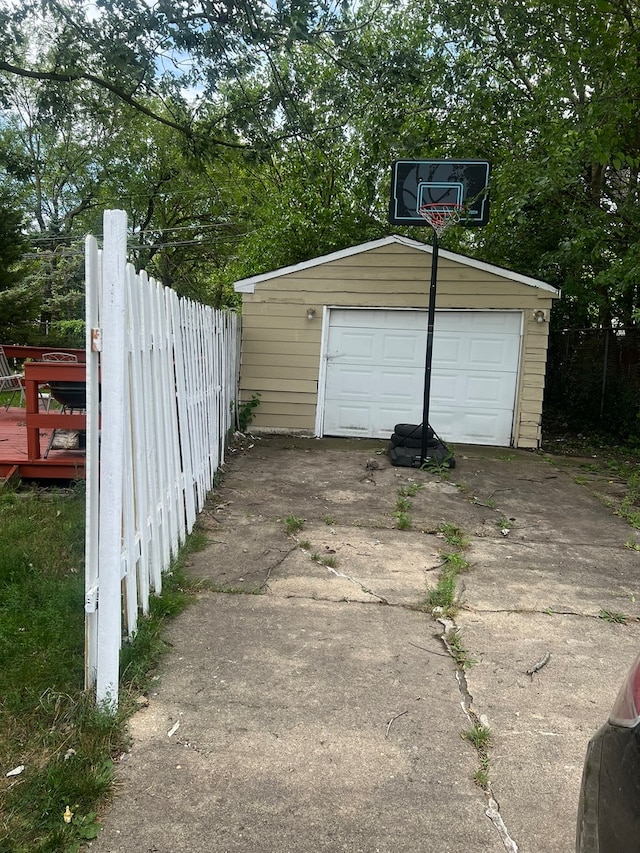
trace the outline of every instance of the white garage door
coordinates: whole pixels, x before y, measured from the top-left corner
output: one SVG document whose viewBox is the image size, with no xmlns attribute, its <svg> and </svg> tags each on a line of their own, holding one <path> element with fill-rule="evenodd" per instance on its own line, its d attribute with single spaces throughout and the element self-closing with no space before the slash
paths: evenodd
<svg viewBox="0 0 640 853">
<path fill-rule="evenodd" d="M 329 326 L 326 357 L 322 435 L 389 438 L 395 424 L 401 422 L 418 423 L 422 421 L 427 312 L 355 309 L 332 309 L 329 313 Z M 521 313 L 494 311 L 436 311 L 429 419 L 436 432 L 444 439 L 454 442 L 503 446 L 510 446 L 520 357 Z"/>
</svg>

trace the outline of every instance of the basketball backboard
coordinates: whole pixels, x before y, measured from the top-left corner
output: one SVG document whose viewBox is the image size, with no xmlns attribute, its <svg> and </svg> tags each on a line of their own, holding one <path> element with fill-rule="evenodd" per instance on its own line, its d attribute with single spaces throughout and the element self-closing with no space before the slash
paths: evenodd
<svg viewBox="0 0 640 853">
<path fill-rule="evenodd" d="M 425 207 L 447 214 L 451 209 L 459 211 L 459 224 L 468 227 L 478 227 L 486 224 L 489 216 L 489 197 L 488 186 L 490 174 L 490 162 L 477 160 L 397 160 L 392 165 L 390 210 L 389 219 L 392 224 L 403 225 L 426 225 L 425 218 L 418 210 Z"/>
</svg>

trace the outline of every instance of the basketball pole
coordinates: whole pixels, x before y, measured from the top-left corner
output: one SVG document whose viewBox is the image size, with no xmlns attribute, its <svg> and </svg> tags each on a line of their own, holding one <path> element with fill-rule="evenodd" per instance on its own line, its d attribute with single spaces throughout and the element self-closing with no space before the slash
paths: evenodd
<svg viewBox="0 0 640 853">
<path fill-rule="evenodd" d="M 438 239 L 437 232 L 433 228 L 433 237 L 431 263 L 431 274 L 428 309 L 428 319 L 423 402 L 423 426 L 421 440 L 420 468 L 424 466 L 428 456 L 428 440 L 430 397 L 434 331 L 435 310 L 437 279 L 438 255 Z"/>
</svg>

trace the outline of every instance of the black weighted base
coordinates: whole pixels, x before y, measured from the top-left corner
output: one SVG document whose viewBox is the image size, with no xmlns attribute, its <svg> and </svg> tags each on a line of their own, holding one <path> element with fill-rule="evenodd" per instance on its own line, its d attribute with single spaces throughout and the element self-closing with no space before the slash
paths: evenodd
<svg viewBox="0 0 640 853">
<path fill-rule="evenodd" d="M 388 454 L 392 465 L 396 466 L 417 468 L 421 468 L 421 454 L 419 448 L 409 448 L 396 445 L 390 445 L 388 449 Z M 455 467 L 455 459 L 448 449 L 439 441 L 436 447 L 429 447 L 428 454 L 425 460 L 426 467 L 431 463 L 440 467 L 446 467 L 451 469 Z"/>
<path fill-rule="evenodd" d="M 422 439 L 420 435 L 416 438 L 411 436 L 405 436 L 394 432 L 390 439 L 391 443 L 396 446 L 403 446 L 409 448 L 416 448 L 421 449 L 422 445 Z M 427 438 L 427 447 L 430 448 L 440 443 L 438 439 L 431 437 Z"/>
<path fill-rule="evenodd" d="M 400 437 L 408 437 L 416 440 L 421 441 L 423 429 L 422 424 L 411 424 L 401 423 L 394 426 L 394 434 Z M 429 440 L 434 438 L 435 435 L 433 429 L 429 426 L 427 429 L 427 437 Z"/>
</svg>

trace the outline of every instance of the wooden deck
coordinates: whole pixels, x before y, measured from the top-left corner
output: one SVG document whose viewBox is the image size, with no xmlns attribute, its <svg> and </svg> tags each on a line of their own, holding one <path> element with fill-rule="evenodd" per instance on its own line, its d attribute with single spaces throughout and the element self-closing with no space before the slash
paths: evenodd
<svg viewBox="0 0 640 853">
<path fill-rule="evenodd" d="M 71 382 L 80 387 L 86 378 L 86 363 L 26 362 L 24 368 L 25 408 L 11 407 L 7 410 L 0 406 L 0 478 L 11 480 L 23 478 L 34 479 L 82 479 L 85 473 L 85 454 L 83 450 L 69 450 L 51 449 L 45 459 L 52 429 L 83 431 L 87 425 L 85 414 L 63 412 L 52 406 L 49 412 L 41 405 L 39 389 L 50 382 Z"/>
<path fill-rule="evenodd" d="M 24 408 L 11 407 L 7 412 L 2 406 L 0 412 L 0 479 L 80 479 L 84 477 L 85 455 L 83 451 L 75 450 L 51 450 L 47 458 L 44 457 L 51 433 L 51 428 L 39 429 L 39 459 L 29 459 L 27 442 L 26 413 Z M 67 415 L 59 415 L 52 413 L 49 417 L 67 418 Z M 65 419 L 63 426 L 68 425 Z"/>
</svg>

